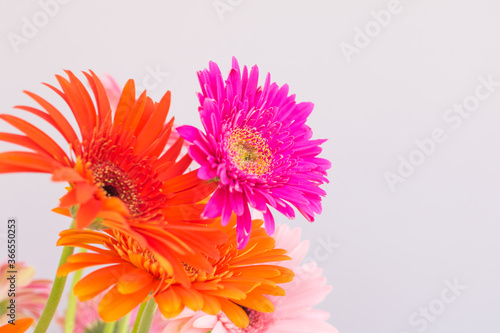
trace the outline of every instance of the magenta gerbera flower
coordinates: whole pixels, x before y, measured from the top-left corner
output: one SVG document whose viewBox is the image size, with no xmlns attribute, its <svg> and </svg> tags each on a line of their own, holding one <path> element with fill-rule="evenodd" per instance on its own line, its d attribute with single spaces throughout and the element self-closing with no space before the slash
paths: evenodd
<svg viewBox="0 0 500 333">
<path fill-rule="evenodd" d="M 271 81 L 268 73 L 263 87 L 258 85 L 259 72 L 257 66 L 253 66 L 249 74 L 246 65 L 241 73 L 237 60 L 233 57 L 232 68 L 225 83 L 217 64 L 210 62 L 209 69 L 198 72 L 202 92 L 198 94 L 200 105 L 199 110 L 205 133 L 192 126 L 182 126 L 178 128 L 179 134 L 193 144 L 189 150 L 190 154 L 201 166 L 197 174 L 200 178 L 206 180 L 212 179 L 219 182 L 218 188 L 206 206 L 203 216 L 210 218 L 222 216 L 222 223 L 227 224 L 233 211 L 238 216 L 237 223 L 238 245 L 242 249 L 246 244 L 250 235 L 251 221 L 249 205 L 263 213 L 267 232 L 272 235 L 274 231 L 274 219 L 269 207 L 274 208 L 289 218 L 294 218 L 295 214 L 291 204 L 309 221 L 314 221 L 314 215 L 321 212 L 321 197 L 327 193 L 318 186 L 328 181 L 326 177 L 326 170 L 332 166 L 328 160 L 317 157 L 321 150 L 320 145 L 327 140 L 311 140 L 312 131 L 305 123 L 314 106 L 311 102 L 296 103 L 294 95 L 289 95 L 287 84 L 280 87 Z"/>
</svg>

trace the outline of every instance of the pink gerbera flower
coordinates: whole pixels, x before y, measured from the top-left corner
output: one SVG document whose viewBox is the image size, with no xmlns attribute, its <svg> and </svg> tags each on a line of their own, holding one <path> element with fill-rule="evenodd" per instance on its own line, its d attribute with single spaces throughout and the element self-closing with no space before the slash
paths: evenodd
<svg viewBox="0 0 500 333">
<path fill-rule="evenodd" d="M 237 227 L 239 248 L 243 248 L 248 241 L 251 228 L 250 206 L 264 213 L 266 231 L 272 235 L 274 231 L 274 220 L 269 205 L 290 218 L 295 218 L 294 210 L 288 203 L 292 204 L 308 221 L 314 221 L 314 215 L 321 213 L 321 197 L 327 193 L 318 186 L 326 182 L 326 170 L 331 167 L 330 161 L 316 156 L 323 150 L 318 146 L 327 140 L 311 140 L 312 131 L 305 123 L 313 108 L 313 103 L 307 102 L 295 103 L 295 95 L 288 95 L 288 85 L 279 86 L 271 81 L 268 73 L 264 86 L 258 86 L 258 68 L 254 65 L 249 74 L 246 65 L 241 73 L 238 61 L 233 57 L 232 68 L 225 83 L 217 64 L 210 62 L 208 70 L 197 72 L 203 93 L 198 93 L 200 104 L 199 110 L 205 133 L 192 126 L 182 126 L 178 128 L 179 134 L 194 145 L 190 147 L 189 153 L 201 166 L 197 175 L 202 179 L 219 181 L 219 185 L 203 212 L 207 218 L 222 216 L 222 223 L 226 225 L 233 211 L 238 217 Z"/>
<path fill-rule="evenodd" d="M 53 281 L 48 280 L 33 280 L 35 272 L 33 268 L 22 262 L 18 262 L 13 267 L 7 263 L 0 265 L 0 304 L 3 308 L 0 308 L 0 325 L 3 325 L 13 318 L 9 316 L 10 312 L 7 307 L 10 303 L 11 299 L 15 300 L 15 319 L 30 318 L 35 320 L 39 319 L 47 301 Z M 15 298 L 9 298 L 9 292 L 10 287 L 12 281 L 16 284 Z M 14 280 L 9 280 L 12 275 L 16 275 Z"/>
<path fill-rule="evenodd" d="M 275 308 L 274 312 L 266 313 L 244 308 L 249 316 L 250 322 L 249 326 L 245 328 L 237 328 L 222 312 L 215 316 L 204 313 L 187 310 L 173 320 L 169 320 L 167 325 L 162 333 L 258 333 L 301 333 L 306 332 L 329 333 L 338 333 L 338 330 L 325 321 L 331 316 L 328 312 L 314 309 L 316 305 L 323 301 L 325 297 L 331 290 L 331 286 L 327 285 L 326 279 L 322 274 L 322 269 L 318 267 L 315 262 L 300 265 L 309 248 L 309 241 L 301 241 L 301 230 L 297 228 L 292 230 L 286 225 L 279 225 L 275 234 L 276 245 L 287 250 L 293 261 L 276 263 L 296 271 L 296 278 L 282 287 L 287 291 L 285 296 L 269 296 Z"/>
</svg>

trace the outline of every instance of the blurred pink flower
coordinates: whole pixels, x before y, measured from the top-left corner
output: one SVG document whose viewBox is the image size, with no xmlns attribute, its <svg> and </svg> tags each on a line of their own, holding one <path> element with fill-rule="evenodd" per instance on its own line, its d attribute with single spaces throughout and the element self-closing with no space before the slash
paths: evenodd
<svg viewBox="0 0 500 333">
<path fill-rule="evenodd" d="M 11 298 L 9 297 L 10 281 L 8 278 L 13 274 L 8 271 L 16 271 L 15 276 L 16 289 L 14 298 L 16 307 L 16 319 L 31 318 L 35 321 L 39 319 L 43 310 L 49 295 L 52 283 L 50 280 L 33 280 L 35 272 L 33 268 L 28 266 L 22 262 L 18 262 L 12 270 L 7 263 L 1 264 L 0 269 L 0 325 L 4 324 L 11 319 L 8 315 L 7 308 Z"/>
<path fill-rule="evenodd" d="M 111 75 L 107 74 L 108 75 L 102 75 L 101 78 L 102 83 L 108 97 L 110 105 L 113 110 L 116 110 L 122 90 L 115 80 Z"/>
<path fill-rule="evenodd" d="M 331 316 L 328 312 L 312 308 L 322 302 L 326 296 L 331 290 L 331 286 L 327 285 L 326 278 L 322 275 L 323 271 L 313 261 L 303 265 L 299 265 L 307 253 L 309 246 L 309 241 L 301 241 L 301 229 L 297 228 L 292 230 L 286 225 L 279 225 L 275 232 L 276 247 L 287 249 L 293 260 L 287 262 L 271 263 L 287 267 L 295 271 L 296 277 L 292 282 L 282 285 L 286 292 L 286 296 L 278 297 L 269 296 L 275 307 L 275 311 L 271 313 L 261 313 L 249 309 L 245 309 L 249 315 L 250 325 L 244 329 L 239 329 L 222 313 L 215 316 L 199 312 L 185 311 L 174 319 L 169 321 L 162 333 L 204 333 L 208 332 L 215 333 L 252 333 L 256 332 L 269 333 L 301 333 L 305 332 L 326 333 L 338 333 L 338 330 L 325 321 Z"/>
</svg>

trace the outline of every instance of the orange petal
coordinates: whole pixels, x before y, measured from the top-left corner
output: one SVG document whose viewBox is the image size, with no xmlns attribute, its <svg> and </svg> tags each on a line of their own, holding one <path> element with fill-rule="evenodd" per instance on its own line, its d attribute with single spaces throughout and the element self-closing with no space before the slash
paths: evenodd
<svg viewBox="0 0 500 333">
<path fill-rule="evenodd" d="M 55 181 L 66 181 L 70 183 L 73 183 L 85 181 L 85 177 L 84 179 L 74 168 L 65 167 L 54 171 L 53 173 L 52 180 Z"/>
<path fill-rule="evenodd" d="M 175 161 L 179 155 L 182 149 L 184 143 L 184 139 L 180 136 L 171 147 L 161 156 L 160 160 L 165 161 Z"/>
<path fill-rule="evenodd" d="M 99 315 L 104 322 L 112 322 L 118 320 L 127 314 L 137 306 L 144 301 L 151 291 L 151 286 L 147 285 L 135 293 L 123 295 L 118 291 L 117 286 L 113 287 L 102 299 L 98 306 L 98 311 Z"/>
<path fill-rule="evenodd" d="M 66 75 L 67 74 L 74 89 L 75 99 L 78 99 L 78 101 L 81 106 L 85 111 L 90 119 L 92 125 L 95 127 L 97 123 L 96 120 L 96 111 L 92 100 L 87 90 L 83 84 L 71 71 L 65 70 Z"/>
<path fill-rule="evenodd" d="M 154 116 L 149 118 L 145 125 L 137 135 L 137 142 L 134 148 L 134 153 L 139 154 L 145 150 L 151 145 L 161 132 L 169 110 L 171 98 L 171 94 L 168 90 L 156 106 Z"/>
<path fill-rule="evenodd" d="M 0 332 L 3 333 L 22 333 L 27 331 L 33 323 L 35 321 L 31 318 L 23 318 L 14 321 L 14 325 L 9 323 L 5 325 L 0 327 Z"/>
<path fill-rule="evenodd" d="M 96 218 L 102 206 L 102 201 L 94 199 L 90 199 L 90 200 L 80 205 L 76 214 L 75 219 L 75 227 L 78 229 L 82 229 L 88 227 Z"/>
<path fill-rule="evenodd" d="M 69 230 L 64 230 L 60 232 L 60 239 L 57 244 L 58 246 L 63 244 L 58 243 L 68 238 L 68 242 L 75 242 L 79 241 L 80 243 L 99 244 L 105 244 L 109 240 L 109 236 L 105 234 L 98 232 L 90 230 L 83 230 L 67 229 Z"/>
<path fill-rule="evenodd" d="M 189 288 L 185 288 L 181 286 L 173 286 L 170 288 L 174 288 L 175 292 L 181 297 L 182 301 L 183 305 L 184 304 L 189 308 L 194 311 L 197 311 L 202 309 L 204 305 L 204 300 L 201 294 L 196 290 Z"/>
<path fill-rule="evenodd" d="M 183 310 L 184 306 L 181 301 L 181 297 L 170 287 L 161 293 L 157 294 L 154 298 L 157 303 L 161 313 L 167 318 L 172 318 L 177 316 Z"/>
<path fill-rule="evenodd" d="M 59 145 L 46 134 L 38 128 L 23 120 L 17 117 L 11 115 L 3 114 L 0 117 L 0 118 L 6 121 L 24 133 L 32 140 L 42 147 L 50 156 L 61 163 L 65 163 L 69 160 L 66 154 Z"/>
<path fill-rule="evenodd" d="M 57 126 L 55 126 L 64 137 L 69 144 L 73 143 L 80 142 L 73 128 L 65 117 L 53 106 L 44 99 L 39 96 L 28 91 L 23 91 L 33 99 L 43 108 L 47 111 L 51 118 Z M 32 111 L 22 107 L 18 107 L 23 109 L 31 112 Z"/>
<path fill-rule="evenodd" d="M 246 277 L 269 278 L 276 277 L 281 274 L 280 270 L 275 266 L 269 265 L 256 265 L 252 266 L 236 267 L 231 270 L 237 275 L 242 275 Z"/>
<path fill-rule="evenodd" d="M 218 185 L 216 182 L 205 182 L 200 185 L 185 191 L 178 193 L 167 199 L 166 203 L 170 205 L 188 204 L 197 203 L 204 199 L 214 192 Z"/>
<path fill-rule="evenodd" d="M 235 300 L 234 302 L 245 307 L 256 310 L 256 311 L 261 312 L 267 313 L 274 312 L 274 307 L 273 303 L 264 296 L 258 293 L 249 293 L 245 299 Z"/>
<path fill-rule="evenodd" d="M 124 274 L 128 273 L 134 269 L 134 267 L 127 263 L 102 268 L 90 273 L 80 280 L 75 286 L 73 290 L 74 294 L 78 297 L 80 301 L 85 301 L 91 299 L 118 282 L 119 278 Z"/>
<path fill-rule="evenodd" d="M 164 193 L 175 193 L 183 191 L 201 184 L 203 181 L 199 179 L 197 175 L 198 169 L 187 173 L 173 178 L 167 181 L 165 181 L 163 185 Z"/>
<path fill-rule="evenodd" d="M 152 143 L 150 144 L 148 148 L 143 151 L 142 154 L 152 157 L 158 157 L 165 149 L 165 147 L 169 139 L 171 132 L 174 120 L 172 117 L 168 123 L 164 125 L 162 130 Z"/>
<path fill-rule="evenodd" d="M 123 89 L 119 101 L 114 118 L 113 124 L 116 125 L 124 123 L 126 121 L 126 117 L 129 113 L 135 103 L 135 82 L 131 79 L 128 80 Z"/>
<path fill-rule="evenodd" d="M 236 326 L 240 328 L 246 328 L 249 324 L 249 320 L 248 316 L 242 308 L 234 303 L 225 299 L 221 298 L 219 300 L 221 304 L 221 309 L 226 315 Z"/>
<path fill-rule="evenodd" d="M 176 221 L 181 221 L 200 220 L 205 206 L 204 204 L 192 204 L 188 205 L 168 206 L 162 209 L 163 214 L 164 214 L 167 221 L 173 220 Z"/>
<path fill-rule="evenodd" d="M 28 137 L 27 136 L 9 133 L 0 133 L 0 140 L 3 141 L 19 145 L 30 149 L 40 153 L 44 155 L 50 156 L 50 154 L 43 148 Z"/>
<path fill-rule="evenodd" d="M 5 164 L 24 168 L 29 169 L 33 171 L 52 173 L 56 169 L 60 168 L 62 165 L 54 160 L 48 157 L 36 153 L 15 151 L 0 153 L 0 165 Z"/>
<path fill-rule="evenodd" d="M 135 129 L 141 118 L 143 112 L 145 108 L 147 101 L 147 96 L 146 91 L 144 91 L 135 102 L 132 108 L 129 109 L 124 121 L 123 126 L 124 130 L 135 130 Z"/>
<path fill-rule="evenodd" d="M 281 272 L 281 274 L 279 276 L 270 278 L 268 279 L 276 283 L 284 283 L 291 282 L 295 276 L 295 273 L 291 270 L 287 268 L 278 266 L 278 268 Z"/>
<path fill-rule="evenodd" d="M 111 114 L 111 109 L 106 91 L 100 80 L 93 71 L 89 71 L 91 75 L 84 73 L 94 94 L 96 101 L 98 109 L 99 119 L 99 124 L 101 125 L 109 119 Z"/>
<path fill-rule="evenodd" d="M 68 217 L 72 217 L 71 213 L 70 213 L 69 209 L 60 207 L 55 207 L 57 208 L 52 209 L 52 211 L 58 214 L 60 214 Z"/>
<path fill-rule="evenodd" d="M 186 170 L 192 162 L 192 158 L 187 154 L 171 167 L 165 170 L 160 169 L 159 167 L 158 173 L 158 177 L 162 180 L 168 180 L 175 177 L 182 175 Z"/>
<path fill-rule="evenodd" d="M 202 309 L 202 311 L 208 314 L 213 315 L 218 315 L 221 310 L 221 305 L 217 297 L 212 296 L 208 295 L 203 295 L 204 301 L 204 305 Z"/>
<path fill-rule="evenodd" d="M 282 288 L 276 285 L 263 284 L 254 289 L 254 292 L 261 294 L 267 295 L 278 296 L 284 296 L 286 295 L 286 291 Z"/>
<path fill-rule="evenodd" d="M 86 109 L 78 90 L 77 86 L 75 84 L 71 83 L 60 75 L 56 75 L 56 78 L 64 92 L 62 96 L 70 107 L 70 108 L 74 115 L 80 129 L 82 136 L 83 140 L 90 140 L 94 129 L 96 124 L 95 119 L 95 111 Z"/>
<path fill-rule="evenodd" d="M 154 277 L 142 269 L 136 269 L 126 274 L 124 274 L 120 277 L 117 285 L 118 291 L 122 294 L 129 294 L 134 293 L 138 291 L 145 286 L 149 284 L 153 281 Z"/>
<path fill-rule="evenodd" d="M 107 255 L 98 253 L 80 253 L 72 255 L 68 258 L 66 263 L 60 266 L 57 271 L 57 276 L 61 276 L 68 275 L 70 272 L 87 267 L 99 265 L 109 264 L 116 263 L 121 263 L 122 259 L 118 256 Z"/>
</svg>

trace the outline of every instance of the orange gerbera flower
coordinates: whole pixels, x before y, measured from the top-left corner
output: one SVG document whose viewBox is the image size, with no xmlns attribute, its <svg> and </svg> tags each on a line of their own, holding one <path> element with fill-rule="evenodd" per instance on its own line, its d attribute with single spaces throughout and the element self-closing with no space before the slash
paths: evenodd
<svg viewBox="0 0 500 333">
<path fill-rule="evenodd" d="M 201 310 L 209 314 L 216 315 L 222 310 L 238 327 L 246 327 L 250 321 L 243 307 L 262 312 L 274 312 L 273 304 L 264 295 L 284 296 L 284 290 L 276 284 L 292 281 L 294 273 L 285 267 L 265 264 L 270 262 L 290 259 L 284 250 L 274 248 L 275 242 L 261 226 L 264 221 L 254 220 L 252 224 L 252 236 L 247 247 L 243 250 L 237 250 L 236 233 L 236 216 L 234 215 L 227 226 L 221 226 L 218 220 L 214 225 L 228 236 L 228 241 L 218 246 L 219 259 L 209 258 L 210 263 L 213 268 L 210 272 L 204 272 L 194 268 L 189 261 L 183 262 L 185 271 L 189 277 L 190 286 L 181 285 L 178 280 L 159 266 L 154 254 L 140 247 L 133 239 L 116 231 L 109 230 L 105 232 L 67 230 L 62 232 L 58 244 L 86 248 L 92 252 L 75 254 L 68 258 L 67 262 L 58 269 L 58 275 L 66 275 L 73 271 L 90 266 L 107 265 L 92 272 L 78 282 L 73 291 L 81 301 L 88 300 L 109 289 L 99 305 L 98 312 L 104 321 L 114 321 L 125 315 L 152 294 L 162 314 L 168 318 L 176 317 L 186 306 L 195 311 Z"/>
<path fill-rule="evenodd" d="M 226 239 L 222 232 L 206 226 L 210 221 L 203 220 L 200 215 L 204 208 L 204 204 L 197 204 L 215 190 L 216 184 L 199 180 L 195 171 L 184 174 L 192 160 L 187 154 L 178 160 L 184 141 L 180 138 L 166 148 L 172 130 L 173 118 L 165 124 L 172 95 L 168 91 L 158 103 L 153 102 L 144 92 L 136 100 L 134 81 L 129 79 L 123 90 L 116 111 L 112 112 L 108 98 L 102 83 L 94 73 L 84 73 L 92 90 L 93 98 L 82 82 L 72 72 L 66 71 L 70 80 L 56 76 L 62 90 L 48 84 L 68 105 L 76 120 L 80 132 L 78 135 L 63 114 L 43 98 L 30 92 L 25 92 L 40 105 L 41 109 L 25 106 L 15 107 L 36 115 L 52 125 L 67 141 L 71 154 L 67 154 L 64 149 L 43 131 L 19 117 L 3 114 L 0 117 L 25 134 L 0 133 L 0 140 L 13 143 L 29 149 L 31 151 L 13 151 L 0 153 L 0 173 L 15 172 L 39 172 L 52 173 L 54 181 L 69 181 L 68 193 L 60 199 L 60 206 L 54 211 L 74 217 L 77 229 L 86 228 L 112 228 L 133 239 L 140 247 L 151 251 L 164 269 L 185 284 L 190 284 L 181 262 L 190 261 L 193 267 L 204 270 L 212 270 L 205 255 L 218 255 L 215 247 Z"/>
</svg>

